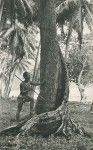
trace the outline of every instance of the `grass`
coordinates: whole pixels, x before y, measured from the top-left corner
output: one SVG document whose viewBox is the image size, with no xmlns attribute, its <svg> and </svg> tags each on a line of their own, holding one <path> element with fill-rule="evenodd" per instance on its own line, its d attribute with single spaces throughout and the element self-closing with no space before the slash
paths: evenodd
<svg viewBox="0 0 93 150">
<path fill-rule="evenodd" d="M 8 136 L 8 137 L 6 136 L 0 137 L 0 150 L 93 150 L 93 138 L 82 137 L 81 135 L 73 135 L 69 141 L 68 141 L 63 137 L 55 137 L 52 135 L 47 138 L 40 137 L 33 136 L 35 137 L 26 136 L 25 138 L 24 136 L 20 137 L 20 139 L 16 141 L 15 138 L 16 137 Z M 89 112 L 90 106 L 89 104 L 84 104 L 76 102 L 70 102 L 69 105 L 69 112 L 71 117 L 74 122 L 79 124 L 89 131 L 93 131 L 93 114 L 92 114 Z M 16 112 L 17 104 L 16 100 L 10 101 L 12 100 L 1 100 L 0 103 L 0 131 L 5 128 L 11 125 L 16 123 L 15 120 L 15 116 Z M 21 115 L 21 120 L 24 116 L 29 114 L 29 105 L 27 102 L 23 108 Z"/>
</svg>

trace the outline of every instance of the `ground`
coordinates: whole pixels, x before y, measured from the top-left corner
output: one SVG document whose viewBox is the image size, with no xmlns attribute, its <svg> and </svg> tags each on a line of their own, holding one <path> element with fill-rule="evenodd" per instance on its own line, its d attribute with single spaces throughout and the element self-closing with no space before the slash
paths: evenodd
<svg viewBox="0 0 93 150">
<path fill-rule="evenodd" d="M 17 145 L 14 139 L 14 137 L 0 137 L 0 150 L 93 150 L 93 138 L 81 137 L 83 136 L 77 135 L 73 135 L 69 141 L 65 141 L 67 140 L 63 137 L 54 137 L 52 134 L 51 136 L 47 138 L 37 137 L 36 136 L 32 137 L 21 137 L 19 142 Z M 93 113 L 92 115 L 89 111 L 90 107 L 90 104 L 86 104 L 77 102 L 69 102 L 69 109 L 70 115 L 74 122 L 79 124 L 84 127 L 88 130 L 91 131 L 93 131 Z M 15 116 L 17 105 L 17 101 L 15 100 L 0 100 L 0 131 L 5 128 L 11 125 L 16 123 L 15 120 Z M 29 113 L 29 103 L 26 103 L 23 108 L 21 115 L 21 119 L 25 117 L 25 115 L 28 115 Z"/>
</svg>

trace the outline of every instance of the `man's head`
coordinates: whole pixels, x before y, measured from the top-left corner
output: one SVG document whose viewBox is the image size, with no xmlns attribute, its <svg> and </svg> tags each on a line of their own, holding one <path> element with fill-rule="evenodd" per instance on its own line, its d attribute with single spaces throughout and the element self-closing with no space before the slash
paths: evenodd
<svg viewBox="0 0 93 150">
<path fill-rule="evenodd" d="M 26 71 L 26 72 L 23 73 L 23 76 L 26 81 L 29 81 L 30 79 L 30 73 Z"/>
</svg>

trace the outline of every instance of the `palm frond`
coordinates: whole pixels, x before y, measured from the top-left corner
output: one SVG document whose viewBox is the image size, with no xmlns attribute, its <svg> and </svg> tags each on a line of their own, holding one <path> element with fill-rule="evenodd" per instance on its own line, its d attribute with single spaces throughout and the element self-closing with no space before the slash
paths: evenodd
<svg viewBox="0 0 93 150">
<path fill-rule="evenodd" d="M 70 21 L 69 24 L 68 35 L 67 34 L 66 45 L 66 51 L 68 48 L 68 46 L 72 32 L 73 26 L 72 21 Z"/>
<path fill-rule="evenodd" d="M 34 45 L 35 44 L 31 42 L 33 41 L 29 41 L 31 40 L 27 38 L 27 42 L 30 47 L 31 47 L 32 51 L 35 51 L 36 49 Z"/>
<path fill-rule="evenodd" d="M 15 20 L 17 20 L 15 19 L 20 20 L 18 21 L 22 23 L 27 27 L 32 24 L 32 20 L 33 12 L 34 3 L 33 0 L 29 1 L 30 0 L 1 0 L 0 3 L 0 22 L 2 22 L 2 26 L 4 27 L 7 23 L 7 21 L 10 21 L 11 24 L 15 24 Z"/>
<path fill-rule="evenodd" d="M 21 59 L 25 56 L 23 55 L 29 56 L 27 57 L 33 59 L 35 58 L 34 54 L 34 50 L 35 52 L 37 48 L 37 41 L 38 41 L 36 37 L 36 36 L 38 32 L 38 27 L 37 29 L 33 29 L 37 26 L 34 26 L 30 27 L 29 31 L 28 29 L 28 33 L 25 29 L 26 28 L 24 28 L 19 25 L 15 24 L 15 26 L 13 26 L 7 29 L 5 29 L 1 32 L 0 33 L 0 38 L 3 39 L 3 42 L 7 40 L 8 41 L 7 43 L 7 47 L 9 47 L 8 49 L 12 56 L 13 54 L 15 58 L 15 60 Z"/>
<path fill-rule="evenodd" d="M 86 22 L 91 29 L 93 28 L 93 9 L 91 5 L 85 0 L 71 0 L 60 4 L 57 8 L 56 10 L 57 14 L 57 23 L 63 25 L 65 24 L 65 20 L 66 21 L 70 22 L 68 23 L 72 22 L 72 27 L 70 28 L 73 28 L 78 34 L 78 38 L 80 49 L 81 47 L 82 42 L 83 28 L 83 22 L 85 17 Z M 68 39 L 70 38 L 69 34 L 71 33 L 68 33 L 67 41 L 67 44 L 69 40 Z M 71 29 L 68 30 L 71 32 Z"/>
<path fill-rule="evenodd" d="M 84 3 L 85 13 L 85 20 L 90 30 L 93 30 L 93 5 L 91 3 L 89 6 L 89 3 Z"/>
<path fill-rule="evenodd" d="M 13 26 L 8 29 L 3 30 L 3 34 L 1 31 L 1 38 L 5 39 L 8 38 L 13 31 L 14 30 L 14 26 Z"/>
</svg>

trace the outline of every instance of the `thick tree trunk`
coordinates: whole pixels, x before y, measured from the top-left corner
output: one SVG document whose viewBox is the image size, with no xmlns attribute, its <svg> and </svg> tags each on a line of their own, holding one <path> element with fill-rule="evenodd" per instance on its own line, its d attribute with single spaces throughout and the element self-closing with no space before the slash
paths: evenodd
<svg viewBox="0 0 93 150">
<path fill-rule="evenodd" d="M 36 106 L 36 113 L 38 114 L 54 110 L 59 106 L 60 106 L 63 100 L 65 89 L 65 81 L 64 77 L 66 77 L 67 76 L 65 71 L 64 70 L 64 61 L 62 56 L 62 61 L 60 58 L 60 51 L 58 43 L 56 39 L 56 17 L 54 9 L 55 7 L 54 0 L 41 0 L 40 3 L 40 25 L 41 43 L 41 52 L 40 71 L 40 77 L 41 83 L 44 79 L 46 81 L 44 85 L 41 85 L 40 90 L 40 95 L 38 98 Z M 63 63 L 61 67 L 61 60 L 62 62 Z M 43 97 L 44 97 L 44 99 L 40 98 Z M 60 94 L 61 92 L 61 96 Z"/>
</svg>

